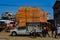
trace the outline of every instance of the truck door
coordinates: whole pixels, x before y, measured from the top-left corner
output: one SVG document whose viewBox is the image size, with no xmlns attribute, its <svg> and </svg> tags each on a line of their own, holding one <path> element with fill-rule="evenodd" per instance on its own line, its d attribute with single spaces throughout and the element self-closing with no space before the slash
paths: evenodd
<svg viewBox="0 0 60 40">
<path fill-rule="evenodd" d="M 26 28 L 18 28 L 18 29 L 17 33 L 20 34 L 26 34 Z"/>
</svg>

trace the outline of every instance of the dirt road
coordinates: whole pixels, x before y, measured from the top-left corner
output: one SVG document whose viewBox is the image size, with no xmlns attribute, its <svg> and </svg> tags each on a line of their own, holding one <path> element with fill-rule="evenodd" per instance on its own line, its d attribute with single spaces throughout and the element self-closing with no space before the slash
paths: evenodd
<svg viewBox="0 0 60 40">
<path fill-rule="evenodd" d="M 32 38 L 29 36 L 8 36 L 11 34 L 4 32 L 0 32 L 0 40 L 60 40 L 60 36 L 58 39 L 50 37 L 41 38 L 41 37 Z"/>
</svg>

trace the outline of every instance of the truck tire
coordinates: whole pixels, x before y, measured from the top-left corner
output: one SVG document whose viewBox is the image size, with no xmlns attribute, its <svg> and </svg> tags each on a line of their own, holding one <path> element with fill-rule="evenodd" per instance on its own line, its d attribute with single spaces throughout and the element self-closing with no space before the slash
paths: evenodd
<svg viewBox="0 0 60 40">
<path fill-rule="evenodd" d="M 11 32 L 13 33 L 10 35 L 15 36 L 18 34 L 16 32 Z"/>
<path fill-rule="evenodd" d="M 35 38 L 37 36 L 36 32 L 34 32 L 33 35 Z"/>
<path fill-rule="evenodd" d="M 32 36 L 32 33 L 30 33 L 30 36 Z"/>
<path fill-rule="evenodd" d="M 32 34 L 31 32 L 31 36 L 36 37 L 36 33 L 34 31 Z"/>
</svg>

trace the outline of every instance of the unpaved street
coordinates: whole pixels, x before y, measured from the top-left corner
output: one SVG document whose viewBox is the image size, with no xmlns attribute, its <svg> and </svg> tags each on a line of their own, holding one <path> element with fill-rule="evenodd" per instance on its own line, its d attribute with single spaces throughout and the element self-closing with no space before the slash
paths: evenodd
<svg viewBox="0 0 60 40">
<path fill-rule="evenodd" d="M 60 37 L 56 39 L 57 38 L 48 37 L 42 38 L 40 37 L 32 38 L 29 36 L 8 36 L 11 34 L 4 32 L 0 32 L 0 40 L 60 40 Z"/>
</svg>

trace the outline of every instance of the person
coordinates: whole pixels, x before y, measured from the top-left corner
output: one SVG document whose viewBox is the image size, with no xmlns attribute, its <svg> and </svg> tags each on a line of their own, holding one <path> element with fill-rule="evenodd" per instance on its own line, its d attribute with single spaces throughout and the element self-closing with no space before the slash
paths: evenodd
<svg viewBox="0 0 60 40">
<path fill-rule="evenodd" d="M 54 35 L 54 30 L 55 32 L 54 28 L 55 27 L 51 27 L 52 38 Z"/>
<path fill-rule="evenodd" d="M 36 33 L 36 25 L 33 25 L 33 28 L 30 33 L 31 37 L 35 38 L 37 36 Z"/>
<path fill-rule="evenodd" d="M 51 32 L 53 38 L 56 30 L 55 26 L 51 25 Z"/>
<path fill-rule="evenodd" d="M 46 34 L 50 37 L 48 30 L 49 30 L 49 29 L 48 25 L 46 25 Z"/>
<path fill-rule="evenodd" d="M 36 29 L 37 25 L 35 25 L 33 29 L 32 36 L 36 37 Z"/>
<path fill-rule="evenodd" d="M 42 34 L 44 38 L 45 36 L 46 38 L 46 26 L 43 26 Z"/>
<path fill-rule="evenodd" d="M 48 26 L 45 25 L 43 28 L 42 35 L 43 33 L 43 37 L 46 37 L 47 34 L 50 38 L 50 36 L 48 32 Z"/>
<path fill-rule="evenodd" d="M 10 25 L 10 29 L 13 29 L 14 28 L 14 24 L 11 23 Z"/>
<path fill-rule="evenodd" d="M 7 27 L 7 32 L 9 32 L 10 28 L 9 29 L 10 26 L 8 22 Z"/>
<path fill-rule="evenodd" d="M 57 36 L 57 27 L 55 27 L 55 39 Z"/>
<path fill-rule="evenodd" d="M 15 28 L 17 28 L 19 27 L 19 21 L 15 22 L 15 26 L 14 24 Z"/>
<path fill-rule="evenodd" d="M 34 29 L 33 36 L 36 37 L 36 29 Z"/>
</svg>

